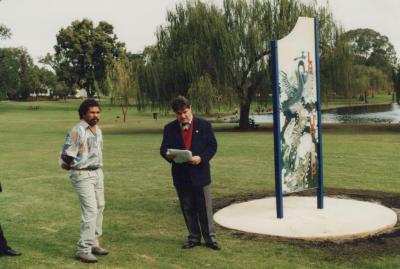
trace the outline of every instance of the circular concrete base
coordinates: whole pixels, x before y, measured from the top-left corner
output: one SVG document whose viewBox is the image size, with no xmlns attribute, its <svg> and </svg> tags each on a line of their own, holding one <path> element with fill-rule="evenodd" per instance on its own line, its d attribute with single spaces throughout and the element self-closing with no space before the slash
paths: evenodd
<svg viewBox="0 0 400 269">
<path fill-rule="evenodd" d="M 364 237 L 379 233 L 395 226 L 397 222 L 397 214 L 392 210 L 379 204 L 349 199 L 343 199 L 324 197 L 324 209 L 317 209 L 317 197 L 307 197 L 291 196 L 284 198 L 283 202 L 284 206 L 284 218 L 279 220 L 276 216 L 276 207 L 275 198 L 269 198 L 261 199 L 230 205 L 218 211 L 214 216 L 215 221 L 222 226 L 232 229 L 247 232 L 288 238 L 312 240 L 346 240 Z"/>
</svg>

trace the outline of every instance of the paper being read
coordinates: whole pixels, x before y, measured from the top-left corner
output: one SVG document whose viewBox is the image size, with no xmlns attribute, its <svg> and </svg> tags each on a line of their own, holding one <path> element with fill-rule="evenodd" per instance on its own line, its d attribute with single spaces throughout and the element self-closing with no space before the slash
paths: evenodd
<svg viewBox="0 0 400 269">
<path fill-rule="evenodd" d="M 176 163 L 182 163 L 187 162 L 191 159 L 192 155 L 192 152 L 188 150 L 173 149 L 169 149 L 168 148 L 167 153 L 172 154 L 177 156 L 172 160 Z"/>
</svg>

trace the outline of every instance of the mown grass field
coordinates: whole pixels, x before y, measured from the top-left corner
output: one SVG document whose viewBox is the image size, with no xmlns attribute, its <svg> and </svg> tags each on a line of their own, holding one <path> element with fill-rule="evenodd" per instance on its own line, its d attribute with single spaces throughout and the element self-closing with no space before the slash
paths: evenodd
<svg viewBox="0 0 400 269">
<path fill-rule="evenodd" d="M 362 105 L 366 105 L 365 101 L 361 100 L 358 98 L 334 98 L 336 99 L 331 99 L 323 101 L 322 104 L 322 108 L 324 109 L 338 107 L 345 106 Z M 393 102 L 391 94 L 383 93 L 378 94 L 374 95 L 374 97 L 370 96 L 367 97 L 367 104 L 371 105 L 378 104 L 385 104 Z"/>
<path fill-rule="evenodd" d="M 217 234 L 223 250 L 216 252 L 203 247 L 181 251 L 180 247 L 186 238 L 186 231 L 176 195 L 171 181 L 169 164 L 158 155 L 162 128 L 173 116 L 161 116 L 156 122 L 149 113 L 128 112 L 128 123 L 121 123 L 120 108 L 104 106 L 100 123 L 103 130 L 105 143 L 104 155 L 105 165 L 106 211 L 105 209 L 103 245 L 110 250 L 111 254 L 100 259 L 98 265 L 85 265 L 74 260 L 75 244 L 79 236 L 79 202 L 73 190 L 67 173 L 59 168 L 57 162 L 59 153 L 67 131 L 78 119 L 76 110 L 79 103 L 71 101 L 67 103 L 56 102 L 22 103 L 0 102 L 0 178 L 4 191 L 0 196 L 0 221 L 11 245 L 24 253 L 18 258 L 0 257 L 0 269 L 30 268 L 242 268 L 400 268 L 400 249 L 378 244 L 373 244 L 359 248 L 354 244 L 323 248 L 317 245 L 273 239 L 253 240 L 236 236 L 233 232 L 217 226 Z M 324 170 L 326 187 L 380 191 L 400 196 L 399 164 L 400 150 L 400 127 L 394 130 L 345 128 L 330 128 L 324 132 Z M 269 130 L 253 132 L 217 131 L 222 127 L 215 125 L 219 149 L 212 163 L 213 184 L 212 191 L 214 198 L 270 191 L 274 189 L 273 134 Z M 41 106 L 37 111 L 28 108 L 36 105 Z"/>
</svg>

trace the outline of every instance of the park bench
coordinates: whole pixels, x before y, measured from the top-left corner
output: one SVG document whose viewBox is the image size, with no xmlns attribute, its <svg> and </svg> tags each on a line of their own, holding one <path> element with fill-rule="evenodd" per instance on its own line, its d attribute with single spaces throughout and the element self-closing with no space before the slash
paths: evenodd
<svg viewBox="0 0 400 269">
<path fill-rule="evenodd" d="M 40 106 L 29 106 L 28 109 L 31 110 L 36 110 L 40 109 Z"/>
<path fill-rule="evenodd" d="M 249 127 L 255 129 L 257 129 L 259 126 L 259 124 L 256 124 L 254 119 L 250 118 L 249 121 Z"/>
</svg>

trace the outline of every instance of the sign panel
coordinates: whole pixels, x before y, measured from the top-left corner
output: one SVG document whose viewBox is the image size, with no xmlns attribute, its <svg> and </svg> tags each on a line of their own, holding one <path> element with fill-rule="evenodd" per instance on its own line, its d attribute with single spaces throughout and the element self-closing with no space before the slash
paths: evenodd
<svg viewBox="0 0 400 269">
<path fill-rule="evenodd" d="M 277 101 L 278 109 L 274 111 L 280 114 L 274 118 L 279 121 L 279 129 L 275 131 L 275 136 L 278 136 L 279 150 L 279 159 L 281 183 L 281 193 L 288 193 L 300 191 L 307 189 L 318 187 L 320 163 L 319 162 L 319 151 L 318 147 L 320 138 L 320 134 L 318 108 L 317 71 L 315 23 L 315 19 L 300 17 L 297 22 L 292 32 L 284 38 L 276 42 L 276 76 L 278 80 L 278 93 L 274 93 L 279 97 Z"/>
</svg>

